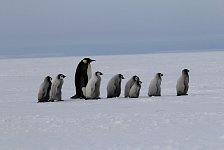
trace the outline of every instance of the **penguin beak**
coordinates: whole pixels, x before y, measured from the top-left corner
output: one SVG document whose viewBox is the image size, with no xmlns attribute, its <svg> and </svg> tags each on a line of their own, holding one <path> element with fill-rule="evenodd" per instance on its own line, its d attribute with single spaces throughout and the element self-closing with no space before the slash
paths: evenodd
<svg viewBox="0 0 224 150">
<path fill-rule="evenodd" d="M 67 76 L 63 75 L 63 79 L 64 78 Z"/>
<path fill-rule="evenodd" d="M 90 58 L 90 62 L 97 61 L 95 60 L 91 60 Z"/>
<path fill-rule="evenodd" d="M 100 75 L 102 75 L 104 74 L 100 72 Z"/>
<path fill-rule="evenodd" d="M 163 74 L 160 75 L 163 76 Z"/>
<path fill-rule="evenodd" d="M 123 77 L 122 75 L 122 79 L 126 79 Z"/>
</svg>

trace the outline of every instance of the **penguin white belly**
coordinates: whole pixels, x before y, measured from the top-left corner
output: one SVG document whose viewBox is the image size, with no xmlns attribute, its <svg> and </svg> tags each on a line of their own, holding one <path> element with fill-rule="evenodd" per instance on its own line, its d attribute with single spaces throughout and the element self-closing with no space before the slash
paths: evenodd
<svg viewBox="0 0 224 150">
<path fill-rule="evenodd" d="M 56 96 L 59 84 L 60 84 L 60 81 L 56 79 L 55 81 L 54 79 L 54 81 L 51 88 L 50 93 L 50 100 L 55 100 L 56 98 Z"/>
<path fill-rule="evenodd" d="M 92 71 L 91 64 L 88 64 L 87 72 L 88 80 L 89 81 L 91 79 L 92 75 Z"/>
</svg>

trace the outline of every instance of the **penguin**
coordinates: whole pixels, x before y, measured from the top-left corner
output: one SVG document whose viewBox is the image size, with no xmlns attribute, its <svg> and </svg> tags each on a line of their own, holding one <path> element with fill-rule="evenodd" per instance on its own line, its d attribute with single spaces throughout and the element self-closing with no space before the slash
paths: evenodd
<svg viewBox="0 0 224 150">
<path fill-rule="evenodd" d="M 84 95 L 86 99 L 100 99 L 100 89 L 101 79 L 101 75 L 104 75 L 100 72 L 99 71 L 95 72 L 89 81 L 88 80 L 87 86 L 82 88 L 83 92 L 83 96 Z"/>
<path fill-rule="evenodd" d="M 129 97 L 132 98 L 138 98 L 140 93 L 141 86 L 142 82 L 140 80 L 136 80 L 138 81 L 135 81 L 129 92 Z"/>
<path fill-rule="evenodd" d="M 125 78 L 123 76 L 122 74 L 118 74 L 114 76 L 109 80 L 107 87 L 107 98 L 119 97 L 121 92 L 121 80 Z"/>
<path fill-rule="evenodd" d="M 54 80 L 51 87 L 50 93 L 50 97 L 49 101 L 54 102 L 54 100 L 60 101 L 64 101 L 62 99 L 62 91 L 61 93 L 62 86 L 64 82 L 64 80 L 63 80 L 66 76 L 62 74 L 58 74 L 56 78 Z"/>
<path fill-rule="evenodd" d="M 155 79 L 152 79 L 149 86 L 148 95 L 149 97 L 154 96 L 161 96 L 161 83 L 163 74 L 161 73 L 157 73 L 154 78 Z"/>
<path fill-rule="evenodd" d="M 183 69 L 182 71 L 182 75 L 178 78 L 176 86 L 177 96 L 188 95 L 187 92 L 188 92 L 189 84 L 189 73 L 188 75 L 189 70 L 187 69 Z"/>
<path fill-rule="evenodd" d="M 45 77 L 44 81 L 41 83 L 38 94 L 38 102 L 48 102 L 49 100 L 49 95 L 52 83 L 51 80 L 53 79 L 49 76 L 48 76 L 46 77 Z"/>
<path fill-rule="evenodd" d="M 129 92 L 131 88 L 135 82 L 135 81 L 139 81 L 140 80 L 138 76 L 134 75 L 131 79 L 129 79 L 125 86 L 124 97 L 129 97 Z"/>
<path fill-rule="evenodd" d="M 84 98 L 84 96 L 82 90 L 83 87 L 87 87 L 86 86 L 88 82 L 91 78 L 92 72 L 91 65 L 90 63 L 94 61 L 96 61 L 89 58 L 84 58 L 78 65 L 76 69 L 75 76 L 75 83 L 76 93 L 75 95 L 71 97 L 71 99 Z"/>
</svg>

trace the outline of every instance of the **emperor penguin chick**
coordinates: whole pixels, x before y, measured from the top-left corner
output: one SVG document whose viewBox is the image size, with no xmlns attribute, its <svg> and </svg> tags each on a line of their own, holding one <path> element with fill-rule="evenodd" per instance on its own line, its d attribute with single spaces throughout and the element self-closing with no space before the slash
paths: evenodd
<svg viewBox="0 0 224 150">
<path fill-rule="evenodd" d="M 38 102 L 48 102 L 49 100 L 49 95 L 52 83 L 51 82 L 52 78 L 50 76 L 46 76 L 48 77 L 45 77 L 44 81 L 41 83 L 38 94 Z"/>
<path fill-rule="evenodd" d="M 96 72 L 95 72 L 89 81 L 88 80 L 87 86 L 82 88 L 83 92 L 84 95 L 86 99 L 99 99 L 100 93 L 101 76 L 102 75 L 104 75 L 100 72 L 98 71 Z"/>
<path fill-rule="evenodd" d="M 129 92 L 129 97 L 132 98 L 138 98 L 140 93 L 141 86 L 142 82 L 138 80 L 139 81 L 135 81 Z"/>
<path fill-rule="evenodd" d="M 107 98 L 119 97 L 121 93 L 121 80 L 125 78 L 123 76 L 122 74 L 118 74 L 114 76 L 109 80 L 107 87 Z"/>
<path fill-rule="evenodd" d="M 177 96 L 188 95 L 187 93 L 189 88 L 189 73 L 188 75 L 189 70 L 187 69 L 183 69 L 182 71 L 182 75 L 178 78 L 176 86 Z"/>
<path fill-rule="evenodd" d="M 129 97 L 129 92 L 131 88 L 135 82 L 135 81 L 139 81 L 140 80 L 138 76 L 134 75 L 131 79 L 129 79 L 125 86 L 124 97 Z"/>
<path fill-rule="evenodd" d="M 61 93 L 63 82 L 64 84 L 64 80 L 63 80 L 66 76 L 62 74 L 58 74 L 56 78 L 54 80 L 51 87 L 50 93 L 50 97 L 49 101 L 53 102 L 55 100 L 59 101 L 63 101 L 62 98 L 62 91 Z"/>
<path fill-rule="evenodd" d="M 91 66 L 91 62 L 96 61 L 89 58 L 83 58 L 85 59 L 81 60 L 76 69 L 75 76 L 75 85 L 76 93 L 75 95 L 71 97 L 71 99 L 84 98 L 83 95 L 82 88 L 86 86 L 88 82 L 91 78 L 92 72 Z"/>
<path fill-rule="evenodd" d="M 161 96 L 161 83 L 163 74 L 161 73 L 157 73 L 154 78 L 154 79 L 151 80 L 149 87 L 148 95 L 149 97 L 154 96 Z"/>
</svg>

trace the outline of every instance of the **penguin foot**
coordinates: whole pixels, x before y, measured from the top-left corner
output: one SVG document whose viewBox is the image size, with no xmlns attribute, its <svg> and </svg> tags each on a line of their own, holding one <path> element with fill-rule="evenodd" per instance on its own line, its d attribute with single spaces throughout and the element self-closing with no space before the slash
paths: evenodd
<svg viewBox="0 0 224 150">
<path fill-rule="evenodd" d="M 73 99 L 79 99 L 80 97 L 76 95 L 75 95 L 69 98 Z"/>
<path fill-rule="evenodd" d="M 189 94 L 177 94 L 177 96 L 187 96 Z"/>
<path fill-rule="evenodd" d="M 39 101 L 36 103 L 45 103 L 50 101 Z"/>
</svg>

